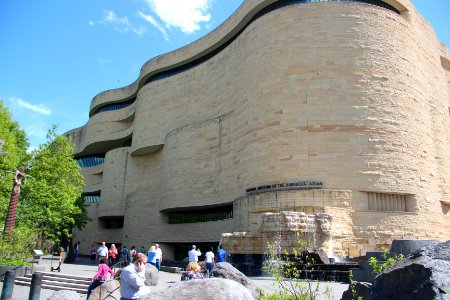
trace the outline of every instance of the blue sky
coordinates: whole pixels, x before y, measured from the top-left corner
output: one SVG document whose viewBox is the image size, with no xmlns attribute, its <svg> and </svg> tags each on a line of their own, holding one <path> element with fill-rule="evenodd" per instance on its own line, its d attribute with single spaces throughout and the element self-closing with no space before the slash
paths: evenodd
<svg viewBox="0 0 450 300">
<path fill-rule="evenodd" d="M 148 60 L 157 55 L 165 53 L 190 43 L 203 36 L 218 26 L 236 10 L 243 0 L 112 0 L 108 1 L 90 0 L 35 1 L 15 0 L 0 0 L 0 97 L 11 111 L 13 119 L 25 130 L 32 146 L 36 147 L 45 141 L 47 131 L 53 123 L 58 125 L 59 134 L 83 125 L 87 122 L 90 103 L 95 95 L 105 90 L 126 86 L 137 79 L 141 66 Z M 447 15 L 450 10 L 450 0 L 413 0 L 419 12 L 431 22 L 440 40 L 450 46 L 450 20 Z"/>
</svg>

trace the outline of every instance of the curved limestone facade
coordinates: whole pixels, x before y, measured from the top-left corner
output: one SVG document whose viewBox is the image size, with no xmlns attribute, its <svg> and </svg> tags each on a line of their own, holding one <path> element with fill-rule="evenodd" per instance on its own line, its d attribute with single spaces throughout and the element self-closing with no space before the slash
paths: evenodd
<svg viewBox="0 0 450 300">
<path fill-rule="evenodd" d="M 87 204 L 91 221 L 83 231 L 75 231 L 75 239 L 81 241 L 82 251 L 87 253 L 92 243 L 103 241 L 148 247 L 150 243 L 159 242 L 167 259 L 175 256 L 181 244 L 214 244 L 221 240 L 227 250 L 240 254 L 262 254 L 262 242 L 268 213 L 294 216 L 292 220 L 327 220 L 326 230 L 316 230 L 321 236 L 317 246 L 331 255 L 358 256 L 379 248 L 398 238 L 450 239 L 450 56 L 446 47 L 438 41 L 430 24 L 419 15 L 409 0 L 372 1 L 289 1 L 247 0 L 223 25 L 201 39 L 180 49 L 151 59 L 142 68 L 139 78 L 127 87 L 103 92 L 92 99 L 89 123 L 66 134 L 76 143 L 76 159 L 102 158 L 103 163 L 82 168 L 86 183 L 85 195 L 94 195 L 98 201 Z M 294 221 L 289 221 L 283 230 L 301 230 Z"/>
</svg>

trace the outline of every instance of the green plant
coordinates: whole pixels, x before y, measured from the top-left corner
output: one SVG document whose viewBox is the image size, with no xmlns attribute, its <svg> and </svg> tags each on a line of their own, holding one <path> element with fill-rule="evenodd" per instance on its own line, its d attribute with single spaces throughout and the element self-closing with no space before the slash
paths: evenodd
<svg viewBox="0 0 450 300">
<path fill-rule="evenodd" d="M 285 249 L 281 249 L 277 243 L 267 243 L 266 258 L 266 262 L 263 268 L 264 272 L 273 276 L 279 287 L 279 291 L 261 295 L 259 299 L 268 300 L 310 300 L 317 299 L 320 293 L 319 288 L 319 283 L 310 279 L 310 272 L 314 271 L 313 266 L 316 262 L 308 252 L 308 245 L 311 245 L 307 236 L 300 231 L 296 231 L 296 245 L 289 250 Z M 325 294 L 330 295 L 328 289 Z"/>
<path fill-rule="evenodd" d="M 4 237 L 0 237 L 0 263 L 3 265 L 22 266 L 31 264 L 25 262 L 25 260 L 33 257 L 33 253 L 32 250 L 35 249 L 36 239 L 37 235 L 35 231 L 31 229 L 26 226 L 17 226 L 11 234 L 10 242 L 6 241 Z"/>
<path fill-rule="evenodd" d="M 352 299 L 361 300 L 363 300 L 363 297 L 360 296 L 356 297 L 355 281 L 354 283 L 353 278 L 353 274 L 351 269 L 349 272 L 350 283 L 350 287 L 352 294 Z"/>
<path fill-rule="evenodd" d="M 373 273 L 378 275 L 379 274 L 380 274 L 387 268 L 394 265 L 398 262 L 404 259 L 404 255 L 402 254 L 397 255 L 389 257 L 389 253 L 387 249 L 386 248 L 382 248 L 382 256 L 383 260 L 379 261 L 376 257 L 371 257 L 369 260 L 369 264 L 372 268 Z"/>
</svg>

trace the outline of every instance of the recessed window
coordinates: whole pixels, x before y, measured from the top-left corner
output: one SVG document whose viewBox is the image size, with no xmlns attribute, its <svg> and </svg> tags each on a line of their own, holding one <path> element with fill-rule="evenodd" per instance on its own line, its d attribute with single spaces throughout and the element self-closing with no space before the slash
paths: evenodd
<svg viewBox="0 0 450 300">
<path fill-rule="evenodd" d="M 169 224 L 174 224 L 193 223 L 214 221 L 230 219 L 233 218 L 233 208 L 232 204 L 227 206 L 205 209 L 192 210 L 173 212 L 169 212 Z"/>
<path fill-rule="evenodd" d="M 82 168 L 87 167 L 91 167 L 103 164 L 104 162 L 104 156 L 85 156 L 87 157 L 77 158 L 76 160 L 77 164 Z"/>
<path fill-rule="evenodd" d="M 118 229 L 123 228 L 124 222 L 124 217 L 122 216 L 118 216 L 120 217 L 113 216 L 115 217 L 104 217 L 100 218 L 101 223 L 102 223 L 104 228 L 107 229 Z"/>
<path fill-rule="evenodd" d="M 400 194 L 379 193 L 373 192 L 368 192 L 368 206 L 369 210 L 374 211 L 393 211 L 406 212 L 411 211 L 410 206 L 408 202 L 408 195 Z"/>
</svg>

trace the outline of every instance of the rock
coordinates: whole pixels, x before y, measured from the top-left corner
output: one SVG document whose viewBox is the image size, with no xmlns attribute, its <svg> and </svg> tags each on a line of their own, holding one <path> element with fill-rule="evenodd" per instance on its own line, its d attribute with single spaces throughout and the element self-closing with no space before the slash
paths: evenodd
<svg viewBox="0 0 450 300">
<path fill-rule="evenodd" d="M 165 300 L 169 299 L 173 300 L 182 299 L 211 300 L 237 300 L 235 299 L 244 300 L 252 300 L 254 299 L 249 290 L 242 285 L 232 280 L 219 278 L 209 278 L 210 279 L 184 281 L 176 283 L 168 289 L 156 291 L 141 297 L 140 300 Z"/>
<path fill-rule="evenodd" d="M 65 290 L 61 290 L 53 293 L 47 300 L 80 300 L 80 297 L 78 293 L 74 291 Z"/>
<path fill-rule="evenodd" d="M 352 285 L 349 285 L 349 289 L 343 293 L 341 300 L 349 300 L 358 299 L 358 297 L 362 297 L 362 299 L 367 300 L 371 300 L 371 292 L 372 284 L 367 282 L 355 282 L 354 280 L 352 289 Z M 353 291 L 355 292 L 353 295 Z"/>
<path fill-rule="evenodd" d="M 159 278 L 159 274 L 158 269 L 154 266 L 150 264 L 147 264 L 145 270 L 145 285 L 150 286 L 154 286 L 158 285 Z"/>
<path fill-rule="evenodd" d="M 234 267 L 229 263 L 225 262 L 220 262 L 215 265 L 211 273 L 212 277 L 229 279 L 237 282 L 241 284 L 248 289 L 251 293 L 254 299 L 259 299 L 260 289 L 253 284 L 244 274 Z"/>
<path fill-rule="evenodd" d="M 105 282 L 93 290 L 89 298 L 89 300 L 95 300 L 120 299 L 121 295 L 120 294 L 120 282 L 116 280 L 112 279 L 114 280 L 109 280 Z M 79 298 L 76 299 L 79 300 Z"/>
<path fill-rule="evenodd" d="M 429 299 L 450 299 L 450 241 L 447 242 L 423 247 L 395 265 L 387 269 L 381 274 L 376 277 L 372 289 L 372 300 L 391 299 L 418 299 L 422 300 Z"/>
</svg>

